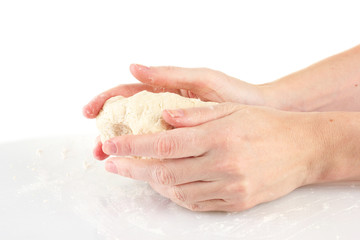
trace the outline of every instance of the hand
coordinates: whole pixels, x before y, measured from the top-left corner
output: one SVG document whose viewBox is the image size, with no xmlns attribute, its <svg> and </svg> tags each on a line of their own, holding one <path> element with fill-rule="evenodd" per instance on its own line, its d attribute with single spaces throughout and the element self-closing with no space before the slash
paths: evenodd
<svg viewBox="0 0 360 240">
<path fill-rule="evenodd" d="M 129 97 L 141 91 L 145 90 L 153 92 L 164 92 L 164 91 L 176 93 L 186 97 L 195 98 L 199 98 L 206 101 L 223 102 L 236 102 L 245 104 L 262 105 L 264 101 L 262 95 L 260 88 L 254 85 L 246 83 L 217 71 L 203 68 L 196 68 L 192 69 L 188 68 L 168 67 L 148 67 L 134 64 L 129 67 L 131 72 L 142 84 L 137 84 L 121 85 L 106 91 L 96 97 L 83 108 L 83 113 L 86 118 L 95 118 L 98 114 L 106 100 L 114 96 L 121 95 L 125 97 Z M 109 156 L 102 151 L 102 144 L 99 138 L 97 138 L 93 153 L 95 158 L 102 160 Z"/>
<path fill-rule="evenodd" d="M 330 148 L 324 151 L 325 142 L 323 127 L 333 123 L 327 121 L 323 125 L 323 120 L 318 116 L 322 113 L 298 113 L 288 112 L 262 107 L 254 107 L 231 103 L 223 103 L 213 107 L 188 109 L 173 111 L 163 111 L 163 119 L 176 128 L 168 131 L 156 134 L 119 136 L 105 142 L 103 148 L 106 154 L 121 156 L 145 156 L 153 159 L 135 159 L 123 157 L 112 157 L 107 161 L 105 166 L 108 171 L 130 178 L 146 181 L 159 193 L 186 208 L 197 211 L 238 211 L 250 208 L 258 204 L 276 199 L 301 186 L 318 181 L 317 176 L 321 175 L 324 168 L 321 163 L 326 151 L 331 153 Z"/>
</svg>

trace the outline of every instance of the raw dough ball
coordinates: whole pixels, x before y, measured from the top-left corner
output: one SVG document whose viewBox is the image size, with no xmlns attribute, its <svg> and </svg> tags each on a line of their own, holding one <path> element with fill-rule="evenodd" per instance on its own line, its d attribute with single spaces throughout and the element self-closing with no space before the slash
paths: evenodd
<svg viewBox="0 0 360 240">
<path fill-rule="evenodd" d="M 198 99 L 186 98 L 173 93 L 163 92 L 165 93 L 153 93 L 145 91 L 142 91 L 128 98 L 120 96 L 113 97 L 107 100 L 104 105 L 97 118 L 97 126 L 100 132 L 101 141 L 103 142 L 116 136 L 132 134 L 136 135 L 140 134 L 155 133 L 173 128 L 162 119 L 162 111 L 166 109 L 172 109 L 210 106 L 217 103 L 211 102 L 204 102 Z"/>
</svg>

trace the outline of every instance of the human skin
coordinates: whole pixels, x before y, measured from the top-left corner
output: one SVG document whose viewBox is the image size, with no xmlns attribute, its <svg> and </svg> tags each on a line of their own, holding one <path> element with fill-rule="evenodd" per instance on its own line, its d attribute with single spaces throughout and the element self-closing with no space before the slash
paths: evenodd
<svg viewBox="0 0 360 240">
<path fill-rule="evenodd" d="M 261 105 L 264 101 L 258 86 L 250 84 L 229 76 L 221 72 L 205 68 L 184 68 L 168 66 L 164 67 L 148 67 L 136 64 L 131 64 L 130 69 L 131 73 L 142 83 L 138 84 L 131 84 L 119 85 L 100 94 L 90 101 L 83 109 L 84 116 L 91 119 L 96 117 L 101 109 L 106 100 L 114 96 L 120 95 L 126 97 L 131 96 L 141 91 L 145 90 L 153 92 L 171 92 L 176 93 L 185 97 L 198 98 L 205 101 L 222 102 L 237 102 L 245 104 Z M 97 138 L 93 152 L 95 159 L 103 160 L 109 156 L 102 151 L 102 144 L 99 137 Z"/>
<path fill-rule="evenodd" d="M 107 170 L 124 176 L 146 181 L 157 191 L 180 205 L 195 211 L 239 211 L 280 197 L 301 186 L 315 183 L 348 180 L 360 180 L 360 132 L 360 113 L 352 112 L 290 112 L 264 107 L 244 105 L 245 104 L 270 106 L 281 109 L 296 111 L 329 111 L 333 110 L 358 111 L 360 99 L 359 46 L 324 60 L 305 69 L 274 82 L 258 86 L 248 84 L 219 72 L 207 69 L 189 69 L 170 67 L 146 67 L 133 64 L 130 69 L 134 76 L 145 84 L 120 86 L 103 93 L 84 107 L 84 115 L 90 118 L 96 117 L 104 102 L 109 98 L 116 95 L 130 96 L 137 92 L 145 89 L 151 91 L 170 91 L 189 97 L 198 97 L 204 100 L 233 103 L 220 104 L 212 108 L 198 108 L 189 110 L 167 111 L 163 113 L 163 119 L 176 128 L 163 133 L 137 136 L 120 136 L 104 143 L 104 147 L 98 139 L 94 151 L 94 156 L 99 159 L 105 159 L 109 155 L 120 156 L 110 158 L 105 165 Z M 151 156 L 152 160 L 142 160 L 123 157 L 124 156 Z"/>
<path fill-rule="evenodd" d="M 176 129 L 156 134 L 120 136 L 106 142 L 103 148 L 106 153 L 121 157 L 110 157 L 105 166 L 108 171 L 127 177 L 148 182 L 158 192 L 181 206 L 196 211 L 242 211 L 258 204 L 276 199 L 301 186 L 317 183 L 347 180 L 360 180 L 360 113 L 333 112 L 297 113 L 277 110 L 264 107 L 256 107 L 232 103 L 224 103 L 211 107 L 167 111 L 163 113 L 164 120 L 173 125 Z M 153 159 L 133 159 L 125 156 L 145 156 Z"/>
<path fill-rule="evenodd" d="M 360 44 L 348 50 L 325 59 L 304 69 L 279 79 L 279 80 L 262 85 L 260 87 L 265 104 L 260 104 L 280 109 L 292 111 L 360 111 Z"/>
</svg>

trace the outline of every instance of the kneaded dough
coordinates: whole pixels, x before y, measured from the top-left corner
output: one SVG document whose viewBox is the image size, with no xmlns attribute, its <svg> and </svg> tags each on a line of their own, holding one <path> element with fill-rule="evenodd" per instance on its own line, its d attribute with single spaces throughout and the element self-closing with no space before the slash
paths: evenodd
<svg viewBox="0 0 360 240">
<path fill-rule="evenodd" d="M 162 111 L 166 109 L 191 108 L 196 107 L 209 106 L 217 104 L 213 102 L 204 102 L 198 99 L 189 98 L 183 97 L 177 94 L 167 92 L 161 93 L 155 93 L 144 91 L 142 91 L 128 98 L 125 98 L 121 96 L 112 97 L 106 101 L 96 120 L 97 126 L 100 132 L 101 141 L 104 142 L 107 140 L 116 136 L 132 134 L 134 135 L 160 132 L 173 128 L 162 119 Z"/>
</svg>

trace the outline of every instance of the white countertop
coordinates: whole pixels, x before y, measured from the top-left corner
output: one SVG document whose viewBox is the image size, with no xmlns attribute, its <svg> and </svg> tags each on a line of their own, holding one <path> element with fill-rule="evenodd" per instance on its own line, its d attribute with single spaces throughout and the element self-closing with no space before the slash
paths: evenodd
<svg viewBox="0 0 360 240">
<path fill-rule="evenodd" d="M 92 136 L 75 136 L 43 138 L 4 144 L 0 144 L 0 157 L 2 164 L 0 171 L 0 180 L 2 184 L 2 194 L 0 200 L 0 239 L 119 239 L 172 239 L 176 240 L 185 239 L 245 239 L 249 240 L 262 239 L 315 239 L 358 239 L 358 222 L 360 215 L 360 182 L 331 184 L 303 187 L 282 198 L 239 213 L 196 213 L 182 208 L 157 194 L 145 183 L 127 179 L 106 172 L 103 167 L 103 163 L 93 159 L 91 155 Z"/>
<path fill-rule="evenodd" d="M 304 67 L 326 57 L 360 43 L 360 31 L 356 31 L 360 18 L 356 1 L 303 1 L 295 3 L 288 1 L 182 1 L 178 5 L 168 1 L 96 1 L 74 0 L 52 1 L 39 0 L 29 1 L 0 1 L 0 158 L 3 164 L 0 170 L 1 189 L 0 204 L 0 239 L 9 239 L 96 239 L 113 238 L 125 233 L 129 240 L 136 234 L 162 239 L 170 236 L 174 239 L 200 239 L 202 235 L 210 239 L 242 238 L 249 239 L 358 239 L 357 223 L 359 218 L 359 183 L 304 187 L 277 201 L 262 205 L 240 214 L 196 214 L 177 207 L 152 192 L 146 185 L 104 173 L 101 163 L 94 162 L 90 154 L 92 139 L 96 134 L 95 123 L 82 117 L 81 108 L 95 95 L 118 84 L 136 82 L 127 69 L 131 62 L 149 65 L 171 65 L 187 67 L 209 67 L 254 84 L 271 81 Z M 80 137 L 85 133 L 93 137 Z"/>
</svg>

